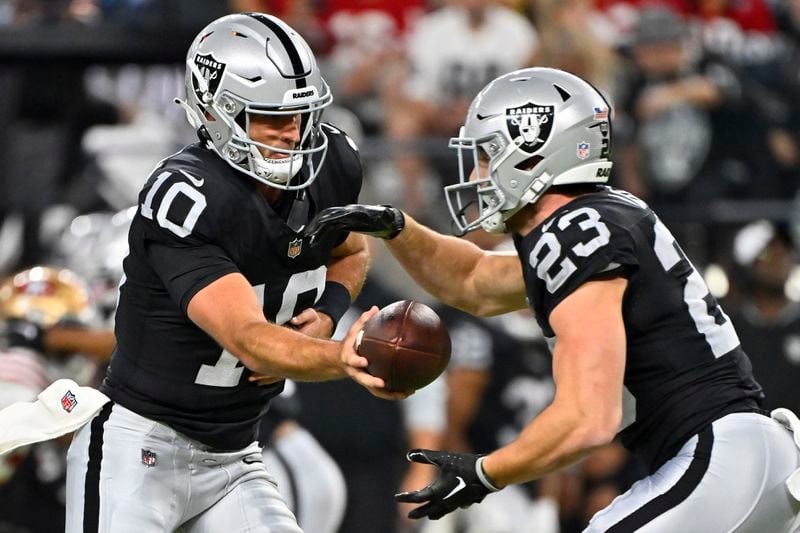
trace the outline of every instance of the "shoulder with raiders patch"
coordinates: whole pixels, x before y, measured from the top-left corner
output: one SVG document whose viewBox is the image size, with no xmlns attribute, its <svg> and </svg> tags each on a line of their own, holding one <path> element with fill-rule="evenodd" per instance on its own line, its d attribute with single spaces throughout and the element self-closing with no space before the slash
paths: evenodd
<svg viewBox="0 0 800 533">
<path fill-rule="evenodd" d="M 608 187 L 600 191 L 577 198 L 558 210 L 523 240 L 521 251 L 528 256 L 523 258 L 527 281 L 535 284 L 533 295 L 538 312 L 546 316 L 567 296 L 588 280 L 606 275 L 626 275 L 638 266 L 636 250 L 636 239 L 632 232 L 636 231 L 638 221 L 648 216 L 651 212 L 642 202 L 636 203 L 624 196 L 620 197 Z"/>
</svg>

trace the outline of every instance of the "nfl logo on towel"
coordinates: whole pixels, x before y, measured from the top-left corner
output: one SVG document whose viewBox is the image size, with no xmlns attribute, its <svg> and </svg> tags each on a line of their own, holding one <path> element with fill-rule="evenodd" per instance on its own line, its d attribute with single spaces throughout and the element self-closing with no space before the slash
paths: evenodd
<svg viewBox="0 0 800 533">
<path fill-rule="evenodd" d="M 156 453 L 151 450 L 147 449 L 141 449 L 141 460 L 143 464 L 149 467 L 155 466 L 157 462 L 157 457 Z"/>
<path fill-rule="evenodd" d="M 71 413 L 77 404 L 77 400 L 74 394 L 69 390 L 68 390 L 61 399 L 61 406 L 67 413 Z"/>
<path fill-rule="evenodd" d="M 590 152 L 590 143 L 585 141 L 577 144 L 576 156 L 581 160 L 585 159 L 589 156 Z"/>
</svg>

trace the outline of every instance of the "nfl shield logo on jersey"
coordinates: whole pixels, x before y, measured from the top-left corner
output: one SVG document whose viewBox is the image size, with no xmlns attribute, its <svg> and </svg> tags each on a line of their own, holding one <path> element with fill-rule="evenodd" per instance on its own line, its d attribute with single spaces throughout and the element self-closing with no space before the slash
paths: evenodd
<svg viewBox="0 0 800 533">
<path fill-rule="evenodd" d="M 590 143 L 584 141 L 577 144 L 576 157 L 582 160 L 585 159 L 589 156 L 590 152 Z"/>
<path fill-rule="evenodd" d="M 151 450 L 142 448 L 141 451 L 141 459 L 142 463 L 146 466 L 151 467 L 155 466 L 157 462 L 157 454 Z"/>
<path fill-rule="evenodd" d="M 302 239 L 298 238 L 290 241 L 287 252 L 288 257 L 293 259 L 300 255 L 302 248 Z"/>
<path fill-rule="evenodd" d="M 529 102 L 521 106 L 514 108 L 506 108 L 506 114 L 507 128 L 512 139 L 516 140 L 521 137 L 522 141 L 519 145 L 522 150 L 531 154 L 535 152 L 546 143 L 552 129 L 554 114 L 554 105 L 540 105 Z"/>
<path fill-rule="evenodd" d="M 77 400 L 74 394 L 69 390 L 68 390 L 61 399 L 61 406 L 67 413 L 71 413 L 77 404 Z"/>
</svg>

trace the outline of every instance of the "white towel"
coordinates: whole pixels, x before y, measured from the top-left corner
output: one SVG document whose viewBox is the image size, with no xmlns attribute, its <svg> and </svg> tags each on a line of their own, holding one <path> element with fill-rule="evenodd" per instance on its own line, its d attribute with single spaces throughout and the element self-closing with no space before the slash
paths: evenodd
<svg viewBox="0 0 800 533">
<path fill-rule="evenodd" d="M 771 417 L 783 425 L 790 429 L 793 433 L 794 441 L 800 450 L 800 420 L 791 410 L 784 408 L 779 408 L 771 411 Z M 796 500 L 800 501 L 800 468 L 789 476 L 785 483 L 789 491 Z"/>
<path fill-rule="evenodd" d="M 60 379 L 53 383 L 38 395 L 38 399 L 33 402 L 17 402 L 8 406 L 0 411 L 0 456 L 21 446 L 52 439 L 74 431 L 89 421 L 110 399 L 105 395 L 92 387 L 80 386 L 70 379 Z"/>
</svg>

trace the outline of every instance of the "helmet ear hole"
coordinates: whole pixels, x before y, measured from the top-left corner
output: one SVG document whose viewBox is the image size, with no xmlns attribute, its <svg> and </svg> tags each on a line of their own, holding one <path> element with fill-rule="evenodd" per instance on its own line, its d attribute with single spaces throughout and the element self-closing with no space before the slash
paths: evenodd
<svg viewBox="0 0 800 533">
<path fill-rule="evenodd" d="M 245 111 L 243 109 L 234 119 L 235 123 L 243 130 L 241 131 L 248 131 L 246 121 Z"/>
<path fill-rule="evenodd" d="M 544 159 L 542 156 L 536 155 L 519 162 L 515 167 L 518 170 L 527 172 L 532 170 L 536 165 Z"/>
</svg>

